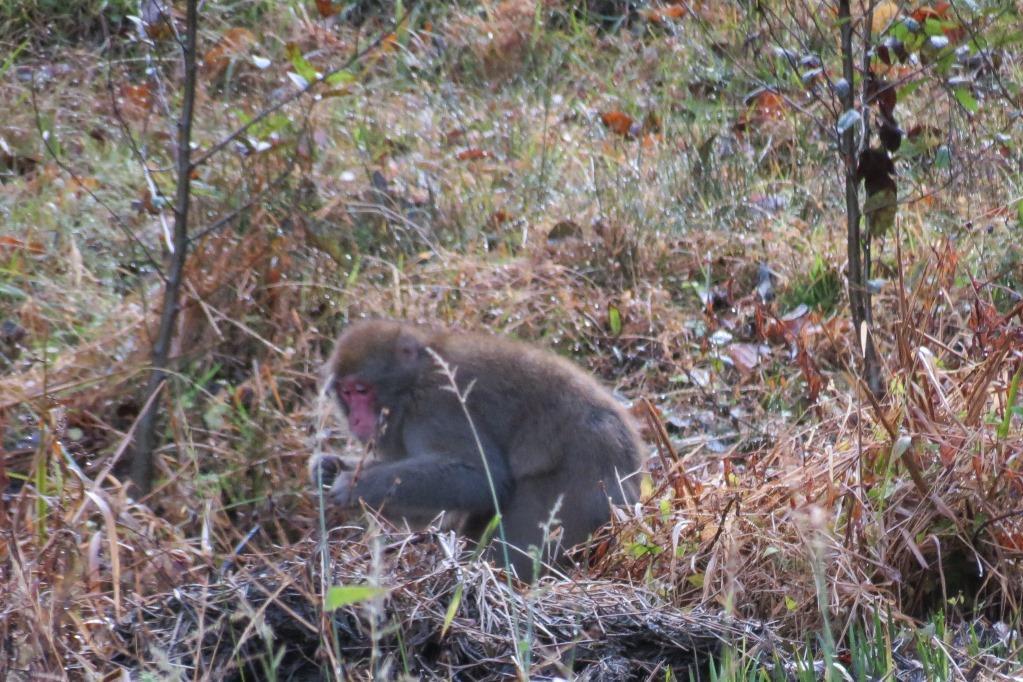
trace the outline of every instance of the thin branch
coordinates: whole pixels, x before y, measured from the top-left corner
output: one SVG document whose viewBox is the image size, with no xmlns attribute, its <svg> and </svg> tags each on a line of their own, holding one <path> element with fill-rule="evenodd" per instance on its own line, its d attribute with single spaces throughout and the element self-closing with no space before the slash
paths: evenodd
<svg viewBox="0 0 1023 682">
<path fill-rule="evenodd" d="M 159 329 L 153 349 L 152 370 L 146 392 L 147 396 L 155 392 L 167 378 L 170 347 L 179 308 L 180 292 L 188 248 L 188 215 L 190 203 L 191 175 L 191 138 L 197 79 L 198 0 L 189 0 L 187 7 L 185 40 L 182 54 L 184 73 L 182 108 L 177 123 L 177 184 L 174 210 L 175 214 L 173 240 L 174 250 L 165 286 Z M 141 416 L 131 472 L 133 484 L 141 495 L 151 490 L 154 468 L 155 428 L 157 410 L 151 405 Z"/>
</svg>

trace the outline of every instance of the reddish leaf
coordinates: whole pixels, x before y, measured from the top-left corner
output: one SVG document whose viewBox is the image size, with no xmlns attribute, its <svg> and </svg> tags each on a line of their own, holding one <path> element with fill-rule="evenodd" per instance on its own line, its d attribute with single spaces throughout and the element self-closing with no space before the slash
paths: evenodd
<svg viewBox="0 0 1023 682">
<path fill-rule="evenodd" d="M 816 402 L 823 387 L 823 380 L 818 369 L 806 349 L 801 347 L 797 353 L 796 359 L 807 385 L 808 400 L 812 403 Z"/>
<path fill-rule="evenodd" d="M 776 92 L 765 89 L 760 89 L 747 96 L 744 101 L 747 106 L 747 110 L 741 114 L 733 129 L 737 132 L 744 132 L 751 128 L 758 128 L 768 121 L 781 119 L 787 107 L 784 98 Z"/>
<path fill-rule="evenodd" d="M 622 136 L 631 137 L 639 130 L 632 117 L 622 111 L 614 110 L 600 114 L 603 123 L 610 131 Z"/>
<path fill-rule="evenodd" d="M 119 87 L 118 94 L 118 101 L 126 115 L 134 117 L 140 117 L 149 112 L 152 108 L 154 104 L 154 98 L 148 84 L 123 84 Z"/>
<path fill-rule="evenodd" d="M 340 5 L 336 5 L 330 0 L 315 0 L 317 10 L 322 18 L 327 18 L 338 13 L 341 9 Z"/>
<path fill-rule="evenodd" d="M 254 34 L 246 28 L 236 27 L 227 30 L 213 46 L 205 54 L 203 58 L 203 69 L 212 77 L 218 76 L 227 69 L 232 60 L 244 55 L 250 46 L 257 44 L 257 40 Z"/>
<path fill-rule="evenodd" d="M 461 161 L 472 161 L 490 158 L 490 153 L 484 150 L 477 148 L 468 148 L 458 153 L 456 158 Z"/>
<path fill-rule="evenodd" d="M 33 241 L 27 241 L 8 235 L 0 235 L 0 254 L 7 250 L 23 250 L 36 255 L 44 254 L 44 249 L 40 243 Z"/>
<path fill-rule="evenodd" d="M 686 8 L 682 5 L 673 4 L 665 6 L 645 9 L 640 12 L 641 16 L 650 23 L 665 23 L 683 18 L 687 13 Z"/>
<path fill-rule="evenodd" d="M 461 128 L 454 128 L 444 133 L 445 144 L 453 144 L 463 137 L 466 131 Z"/>
<path fill-rule="evenodd" d="M 785 101 L 780 94 L 770 90 L 764 90 L 755 96 L 753 103 L 754 107 L 759 114 L 765 118 L 779 118 L 783 113 L 786 107 Z"/>
<path fill-rule="evenodd" d="M 921 24 L 930 18 L 941 20 L 947 18 L 950 7 L 950 3 L 942 1 L 938 1 L 932 6 L 922 6 L 918 8 L 911 13 L 911 17 L 917 22 Z"/>
<path fill-rule="evenodd" d="M 950 13 L 951 6 L 949 2 L 940 1 L 931 6 L 922 6 L 912 12 L 911 17 L 921 25 L 929 19 L 943 22 L 942 30 L 945 36 L 952 42 L 957 42 L 965 37 L 965 29 L 955 21 L 955 16 Z"/>
<path fill-rule="evenodd" d="M 499 226 L 511 220 L 512 216 L 503 210 L 496 210 L 491 215 L 489 219 L 489 223 L 494 226 Z"/>
</svg>

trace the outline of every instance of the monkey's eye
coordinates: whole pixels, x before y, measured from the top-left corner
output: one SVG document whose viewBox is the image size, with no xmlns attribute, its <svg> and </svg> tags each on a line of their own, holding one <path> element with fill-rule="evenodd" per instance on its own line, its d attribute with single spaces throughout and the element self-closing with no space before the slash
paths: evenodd
<svg viewBox="0 0 1023 682">
<path fill-rule="evenodd" d="M 369 386 L 360 382 L 346 382 L 341 387 L 340 393 L 345 396 L 350 396 L 354 394 L 363 395 L 369 392 Z"/>
</svg>

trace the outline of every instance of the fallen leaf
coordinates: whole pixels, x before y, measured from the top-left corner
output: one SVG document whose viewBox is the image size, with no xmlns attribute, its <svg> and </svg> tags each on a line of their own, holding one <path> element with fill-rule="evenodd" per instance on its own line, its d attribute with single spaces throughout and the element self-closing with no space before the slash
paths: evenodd
<svg viewBox="0 0 1023 682">
<path fill-rule="evenodd" d="M 678 4 L 671 4 L 666 6 L 651 8 L 646 8 L 639 13 L 645 20 L 651 23 L 665 23 L 683 18 L 687 13 L 685 6 Z"/>
<path fill-rule="evenodd" d="M 562 220 L 555 224 L 550 230 L 547 235 L 547 241 L 552 242 L 572 238 L 581 238 L 583 233 L 580 225 L 570 220 Z"/>
<path fill-rule="evenodd" d="M 733 343 L 727 347 L 726 352 L 732 360 L 735 366 L 743 376 L 749 376 L 752 372 L 760 363 L 761 359 L 767 355 L 766 349 L 760 345 L 747 343 Z"/>
<path fill-rule="evenodd" d="M 600 114 L 601 120 L 608 129 L 617 134 L 626 137 L 632 137 L 639 130 L 631 116 L 619 110 L 613 110 Z"/>
<path fill-rule="evenodd" d="M 477 148 L 468 148 L 458 153 L 456 157 L 459 161 L 472 161 L 490 158 L 490 153 L 484 150 Z"/>
<path fill-rule="evenodd" d="M 4 235 L 0 235 L 0 254 L 5 250 L 22 250 L 32 254 L 39 255 L 44 253 L 44 249 L 42 245 L 34 240 L 25 242 L 27 241 L 12 236 Z"/>
<path fill-rule="evenodd" d="M 229 66 L 231 62 L 246 54 L 250 46 L 257 44 L 256 36 L 246 28 L 236 27 L 227 30 L 211 48 L 203 56 L 203 68 L 206 74 L 212 78 L 219 77 Z"/>
<path fill-rule="evenodd" d="M 126 117 L 139 118 L 150 112 L 155 101 L 148 83 L 141 84 L 122 84 L 118 90 L 118 101 Z"/>
<path fill-rule="evenodd" d="M 897 18 L 900 12 L 899 4 L 890 0 L 884 0 L 876 5 L 873 10 L 872 19 L 872 31 L 874 35 L 880 35 L 886 30 L 895 18 Z"/>
<path fill-rule="evenodd" d="M 322 18 L 328 18 L 338 13 L 341 9 L 340 5 L 336 5 L 330 0 L 315 0 L 316 7 L 318 12 Z"/>
</svg>

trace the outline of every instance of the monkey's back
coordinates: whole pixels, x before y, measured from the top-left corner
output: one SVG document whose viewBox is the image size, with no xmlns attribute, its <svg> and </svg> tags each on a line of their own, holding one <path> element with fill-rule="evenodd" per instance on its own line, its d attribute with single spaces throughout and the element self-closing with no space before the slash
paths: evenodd
<svg viewBox="0 0 1023 682">
<path fill-rule="evenodd" d="M 604 386 L 574 363 L 551 352 L 509 339 L 479 334 L 442 335 L 430 344 L 457 370 L 458 383 L 463 390 L 471 379 L 474 383 L 467 401 L 472 415 L 499 442 L 508 444 L 508 460 L 516 479 L 550 475 L 560 469 L 570 471 L 576 485 L 584 488 L 604 482 L 608 496 L 623 502 L 617 479 L 632 474 L 641 466 L 641 443 L 631 417 Z M 490 414 L 475 408 L 473 394 L 479 398 L 478 405 L 503 405 L 500 414 Z M 623 484 L 627 499 L 634 499 L 638 489 L 634 477 Z"/>
</svg>

